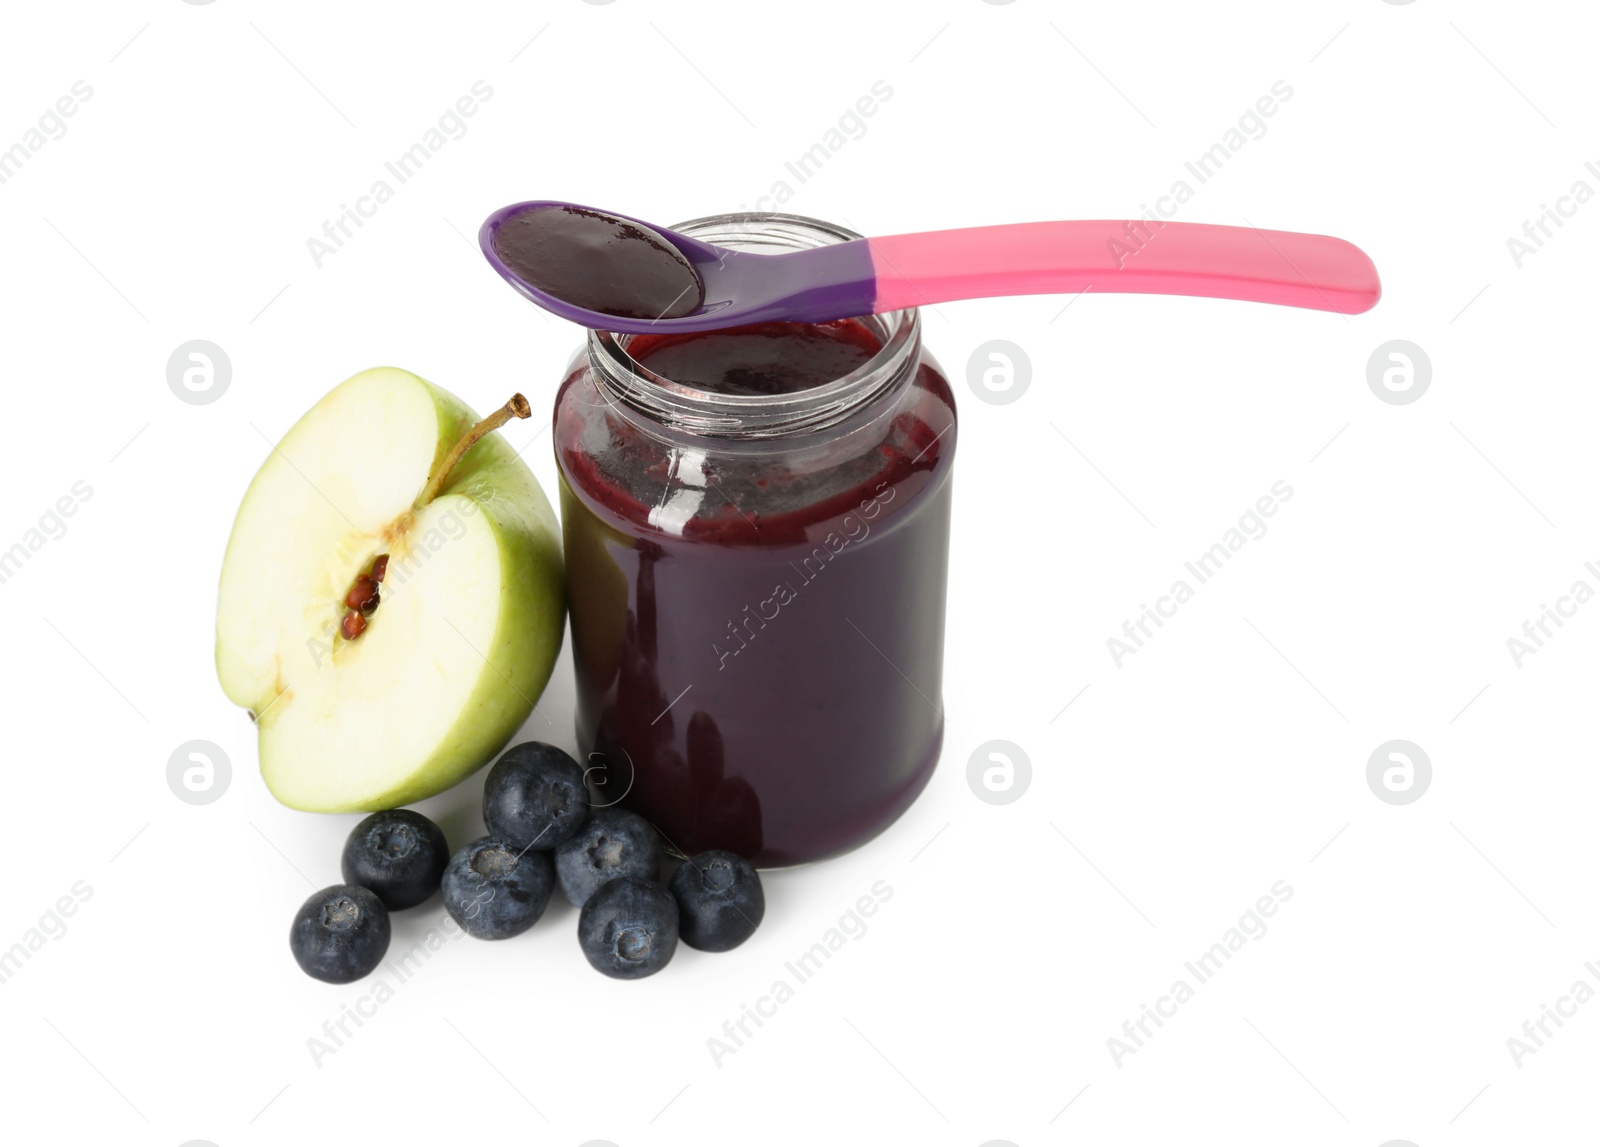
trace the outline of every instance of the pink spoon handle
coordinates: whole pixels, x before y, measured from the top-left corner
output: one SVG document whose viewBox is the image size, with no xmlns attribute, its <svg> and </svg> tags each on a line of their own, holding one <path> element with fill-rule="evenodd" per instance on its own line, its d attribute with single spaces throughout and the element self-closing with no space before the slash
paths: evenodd
<svg viewBox="0 0 1600 1147">
<path fill-rule="evenodd" d="M 1090 220 L 1001 225 L 868 239 L 877 285 L 875 313 L 959 299 L 1028 294 L 1096 292 L 1185 295 L 1253 301 L 1352 314 L 1374 307 L 1382 290 L 1372 259 L 1350 242 L 1327 236 L 1219 225 L 1143 220 Z"/>
</svg>

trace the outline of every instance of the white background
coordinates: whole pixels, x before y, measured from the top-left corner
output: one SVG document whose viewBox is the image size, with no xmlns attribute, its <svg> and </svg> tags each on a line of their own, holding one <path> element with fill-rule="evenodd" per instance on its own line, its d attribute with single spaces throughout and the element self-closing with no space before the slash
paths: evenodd
<svg viewBox="0 0 1600 1147">
<path fill-rule="evenodd" d="M 15 143 L 78 79 L 94 94 L 0 191 L 7 380 L 2 549 L 82 480 L 93 495 L 0 591 L 7 738 L 0 949 L 20 941 L 78 880 L 93 893 L 0 990 L 0 1092 L 8 1139 L 141 1144 L 408 1141 L 683 1143 L 1208 1141 L 1315 1144 L 1573 1142 L 1592 1127 L 1600 1003 L 1587 1003 L 1519 1067 L 1506 1043 L 1599 960 L 1594 702 L 1600 605 L 1585 607 L 1519 669 L 1505 643 L 1600 558 L 1592 505 L 1594 260 L 1600 205 L 1586 205 L 1519 269 L 1505 243 L 1600 161 L 1588 6 L 1471 3 L 983 4 L 480 3 L 442 6 L 139 2 L 8 6 L 0 39 L 0 149 Z M 652 980 L 615 984 L 587 968 L 565 907 L 515 942 L 452 941 L 318 1065 L 306 1042 L 373 989 L 309 981 L 286 951 L 289 917 L 311 888 L 334 882 L 348 818 L 282 809 L 258 781 L 250 722 L 221 696 L 211 664 L 216 575 L 237 501 L 268 448 L 321 393 L 368 365 L 401 364 L 489 410 L 520 388 L 543 410 L 579 333 L 525 305 L 488 269 L 472 240 L 490 210 L 523 197 L 569 197 L 665 222 L 757 204 L 786 180 L 789 209 L 877 234 L 991 222 L 1138 215 L 1281 79 L 1294 94 L 1178 217 L 1340 234 L 1370 251 L 1386 283 L 1379 308 L 1358 318 L 1207 300 L 1085 296 L 946 304 L 925 315 L 927 338 L 962 399 L 947 669 L 948 749 L 925 796 L 890 832 L 842 860 L 769 876 L 767 924 L 736 954 L 681 954 Z M 1295 493 L 1253 540 L 1121 669 L 1105 644 L 1280 479 Z M 432 161 L 319 269 L 305 244 L 480 79 L 494 95 Z M 880 879 L 894 890 L 868 927 L 719 1067 L 706 1044 Z M 1120 1065 L 1106 1045 L 1279 880 L 1294 895 L 1210 983 Z M 1389 339 L 1412 340 L 1431 358 L 1432 386 L 1408 406 L 1382 402 L 1367 385 L 1367 358 Z M 1368 755 L 1398 737 L 1427 751 L 1434 780 L 1414 804 L 1384 804 L 1366 785 Z M 180 402 L 164 375 L 173 348 L 200 337 L 226 349 L 232 384 L 213 404 Z M 185 805 L 166 786 L 168 755 L 200 738 L 232 759 L 232 786 L 212 805 Z M 998 737 L 1032 758 L 1032 786 L 1007 806 L 981 802 L 966 781 L 968 755 Z M 1018 402 L 987 405 L 967 387 L 967 358 L 992 338 L 1024 348 L 1033 379 Z M 881 79 L 893 97 L 803 186 L 785 169 Z M 570 661 L 557 674 L 525 735 L 570 738 Z M 475 833 L 478 782 L 426 804 L 458 844 Z M 529 422 L 508 431 L 553 491 L 547 429 Z M 395 918 L 397 953 L 443 918 L 438 902 Z"/>
</svg>

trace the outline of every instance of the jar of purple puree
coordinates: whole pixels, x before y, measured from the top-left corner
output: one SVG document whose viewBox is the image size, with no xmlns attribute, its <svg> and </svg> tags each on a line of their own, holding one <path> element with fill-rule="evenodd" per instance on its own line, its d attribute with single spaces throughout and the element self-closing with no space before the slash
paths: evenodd
<svg viewBox="0 0 1600 1147">
<path fill-rule="evenodd" d="M 864 843 L 894 821 L 925 787 L 940 753 L 943 730 L 941 688 L 955 413 L 949 380 L 922 347 L 919 313 L 906 310 L 821 324 L 768 323 L 695 334 L 621 335 L 593 330 L 559 388 L 554 420 L 577 692 L 577 733 L 602 799 L 650 818 L 678 854 L 726 847 L 770 868 L 826 858 Z M 854 232 L 805 217 L 743 212 L 695 220 L 675 230 L 726 247 L 775 253 L 856 239 Z"/>
</svg>

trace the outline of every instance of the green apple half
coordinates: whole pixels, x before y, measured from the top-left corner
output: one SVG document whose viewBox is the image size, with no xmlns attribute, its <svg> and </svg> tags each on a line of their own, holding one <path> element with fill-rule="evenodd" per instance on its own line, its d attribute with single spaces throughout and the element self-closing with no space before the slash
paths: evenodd
<svg viewBox="0 0 1600 1147">
<path fill-rule="evenodd" d="M 485 764 L 526 720 L 548 680 L 562 641 L 565 607 L 559 528 L 550 504 L 530 470 L 493 427 L 528 410 L 521 396 L 483 423 L 455 396 L 402 369 L 375 367 L 344 381 L 301 418 L 268 457 L 248 489 L 235 520 L 220 577 L 216 654 L 219 679 L 228 698 L 248 709 L 258 728 L 260 770 L 271 793 L 289 807 L 329 813 L 393 808 L 441 792 Z M 379 602 L 358 637 L 346 639 L 340 627 L 350 586 L 381 554 L 389 555 Z"/>
</svg>

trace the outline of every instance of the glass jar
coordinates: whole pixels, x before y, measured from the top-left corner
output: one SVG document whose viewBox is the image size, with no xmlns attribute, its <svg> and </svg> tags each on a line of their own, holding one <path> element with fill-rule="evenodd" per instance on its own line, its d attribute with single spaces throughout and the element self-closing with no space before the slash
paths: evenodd
<svg viewBox="0 0 1600 1147">
<path fill-rule="evenodd" d="M 578 743 L 600 770 L 601 800 L 636 810 L 656 824 L 675 853 L 728 848 L 766 867 L 826 858 L 861 844 L 893 822 L 924 788 L 939 756 L 943 731 L 941 687 L 955 414 L 949 381 L 922 347 L 916 309 L 849 320 L 849 336 L 868 338 L 865 362 L 821 384 L 781 393 L 717 393 L 675 381 L 645 365 L 647 337 L 592 331 L 559 389 L 554 419 L 577 692 Z M 855 233 L 815 220 L 770 212 L 702 218 L 674 229 L 714 244 L 771 253 L 856 239 Z"/>
</svg>

